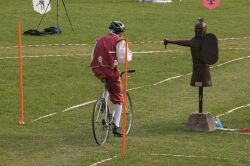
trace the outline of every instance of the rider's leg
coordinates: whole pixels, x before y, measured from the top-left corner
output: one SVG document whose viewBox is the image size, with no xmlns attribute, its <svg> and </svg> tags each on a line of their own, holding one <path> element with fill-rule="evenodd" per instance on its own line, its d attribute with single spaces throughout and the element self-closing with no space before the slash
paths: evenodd
<svg viewBox="0 0 250 166">
<path fill-rule="evenodd" d="M 114 105 L 115 107 L 114 120 L 113 133 L 116 137 L 117 136 L 121 137 L 122 135 L 122 131 L 120 127 L 119 126 L 120 121 L 121 117 L 122 108 L 122 104 L 116 104 Z"/>
<path fill-rule="evenodd" d="M 111 101 L 114 105 L 115 106 L 114 123 L 113 133 L 117 136 L 122 136 L 122 134 L 121 130 L 119 126 L 119 121 L 120 123 L 122 109 L 123 97 L 122 93 L 121 84 L 120 74 L 118 70 L 111 70 L 107 75 L 111 76 L 109 77 L 107 77 L 106 80 L 106 88 L 107 88 L 109 92 L 109 96 Z"/>
<path fill-rule="evenodd" d="M 122 105 L 120 104 L 115 104 L 115 109 L 114 118 L 114 122 L 115 126 L 119 127 L 121 116 L 122 109 Z"/>
<path fill-rule="evenodd" d="M 103 93 L 102 97 L 106 99 L 107 100 L 108 100 L 109 94 L 108 90 L 106 88 L 105 91 Z"/>
<path fill-rule="evenodd" d="M 114 119 L 113 134 L 116 136 L 122 136 L 122 131 L 120 127 L 119 126 L 120 121 L 121 117 L 122 108 L 122 104 L 115 104 L 115 110 Z"/>
</svg>

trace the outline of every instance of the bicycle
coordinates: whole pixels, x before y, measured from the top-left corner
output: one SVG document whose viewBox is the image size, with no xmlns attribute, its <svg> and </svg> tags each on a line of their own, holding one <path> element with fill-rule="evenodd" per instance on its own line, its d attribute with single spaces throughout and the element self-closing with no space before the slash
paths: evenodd
<svg viewBox="0 0 250 166">
<path fill-rule="evenodd" d="M 105 87 L 101 97 L 101 98 L 96 101 L 94 105 L 92 117 L 92 124 L 93 134 L 95 141 L 98 145 L 102 145 L 103 144 L 107 141 L 109 134 L 109 132 L 112 127 L 114 120 L 113 122 L 114 111 L 113 104 L 110 103 L 108 91 Z M 126 135 L 128 135 L 131 129 L 132 125 L 133 115 L 133 111 L 131 98 L 128 92 L 126 92 Z M 131 73 L 135 72 L 135 70 L 129 70 L 126 72 Z M 120 73 L 121 77 L 121 79 L 125 72 Z M 121 129 L 124 123 L 120 123 Z M 122 109 L 121 117 L 123 117 L 123 111 Z"/>
</svg>

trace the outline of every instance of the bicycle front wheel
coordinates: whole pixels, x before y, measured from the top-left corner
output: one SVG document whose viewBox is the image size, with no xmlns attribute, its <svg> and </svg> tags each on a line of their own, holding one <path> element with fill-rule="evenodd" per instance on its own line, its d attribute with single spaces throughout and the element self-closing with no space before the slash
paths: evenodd
<svg viewBox="0 0 250 166">
<path fill-rule="evenodd" d="M 106 105 L 104 99 L 100 99 L 98 100 L 97 100 L 94 106 L 93 110 L 92 119 L 92 123 L 93 135 L 95 140 L 98 145 L 101 145 L 105 143 L 109 135 L 109 127 L 110 129 L 108 114 L 108 105 L 106 109 Z"/>
<path fill-rule="evenodd" d="M 127 95 L 126 100 L 126 135 L 128 135 L 131 130 L 132 126 L 133 118 L 133 114 L 132 101 L 130 96 L 128 92 L 127 91 L 126 97 Z M 124 116 L 124 111 L 122 111 L 121 118 L 125 117 Z M 123 123 L 120 125 L 122 129 L 123 126 Z"/>
</svg>

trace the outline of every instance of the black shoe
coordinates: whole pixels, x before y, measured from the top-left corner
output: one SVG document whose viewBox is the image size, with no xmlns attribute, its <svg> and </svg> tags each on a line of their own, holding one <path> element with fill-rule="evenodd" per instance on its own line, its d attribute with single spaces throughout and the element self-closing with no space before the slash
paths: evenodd
<svg viewBox="0 0 250 166">
<path fill-rule="evenodd" d="M 121 137 L 122 137 L 122 133 L 121 128 L 116 126 L 117 125 L 114 125 L 113 130 L 113 131 L 114 136 Z"/>
</svg>

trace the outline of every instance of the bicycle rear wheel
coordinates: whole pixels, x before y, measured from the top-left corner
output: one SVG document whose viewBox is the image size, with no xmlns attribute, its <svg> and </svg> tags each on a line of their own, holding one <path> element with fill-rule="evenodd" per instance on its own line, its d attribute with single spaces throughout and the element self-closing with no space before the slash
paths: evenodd
<svg viewBox="0 0 250 166">
<path fill-rule="evenodd" d="M 94 106 L 93 110 L 92 119 L 92 123 L 93 135 L 95 140 L 98 145 L 101 145 L 105 143 L 109 135 L 109 128 L 110 128 L 108 115 L 109 109 L 108 105 L 106 110 L 106 106 L 105 101 L 104 99 L 100 99 L 98 100 L 97 100 Z"/>
<path fill-rule="evenodd" d="M 127 98 L 126 103 L 126 135 L 128 135 L 131 130 L 132 126 L 133 118 L 133 114 L 132 101 L 130 96 L 128 92 L 127 91 L 126 97 L 127 95 L 126 100 Z M 122 129 L 123 127 L 123 123 L 121 119 L 121 123 L 120 125 Z M 124 115 L 124 113 L 122 110 L 121 117 L 122 119 Z"/>
</svg>

